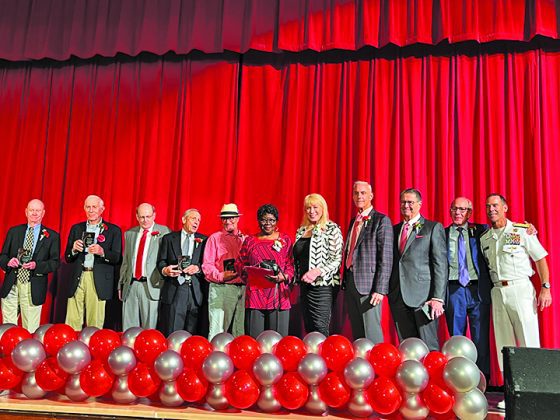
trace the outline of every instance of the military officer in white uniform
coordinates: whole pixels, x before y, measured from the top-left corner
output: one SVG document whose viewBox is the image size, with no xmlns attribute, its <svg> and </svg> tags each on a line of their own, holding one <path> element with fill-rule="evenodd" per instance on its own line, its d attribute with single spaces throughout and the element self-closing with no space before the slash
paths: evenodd
<svg viewBox="0 0 560 420">
<path fill-rule="evenodd" d="M 540 347 L 537 308 L 542 310 L 551 305 L 552 299 L 550 290 L 549 271 L 546 259 L 548 253 L 542 246 L 536 236 L 527 233 L 528 224 L 516 224 L 505 218 L 508 207 L 505 198 L 498 194 L 490 194 L 486 201 L 486 211 L 492 226 L 481 238 L 481 247 L 489 266 L 491 278 L 494 286 L 491 292 L 492 307 L 495 337 L 500 369 L 503 373 L 503 360 L 501 349 L 505 346 Z M 530 260 L 534 260 L 541 282 L 541 289 L 537 299 L 535 289 L 530 279 L 534 273 Z"/>
</svg>

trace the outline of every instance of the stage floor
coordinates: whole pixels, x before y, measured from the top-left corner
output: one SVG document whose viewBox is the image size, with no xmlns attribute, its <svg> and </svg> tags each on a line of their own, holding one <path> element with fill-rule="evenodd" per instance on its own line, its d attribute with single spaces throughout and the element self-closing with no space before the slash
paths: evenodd
<svg viewBox="0 0 560 420">
<path fill-rule="evenodd" d="M 9 419 L 28 419 L 79 418 L 97 419 L 116 418 L 155 419 L 187 419 L 191 420 L 232 419 L 268 420 L 272 417 L 279 418 L 309 420 L 314 417 L 302 411 L 301 414 L 295 413 L 281 412 L 270 414 L 246 410 L 242 411 L 234 409 L 220 412 L 187 406 L 172 408 L 153 403 L 145 399 L 140 399 L 138 403 L 129 405 L 119 405 L 108 400 L 94 399 L 79 403 L 73 402 L 66 397 L 54 395 L 44 399 L 36 400 L 31 400 L 12 394 L 0 396 L 0 420 Z M 489 420 L 501 420 L 505 415 L 496 410 L 496 405 L 502 394 L 492 393 L 487 394 L 490 406 Z M 348 414 L 336 412 L 330 415 L 316 418 L 346 419 L 353 418 Z"/>
</svg>

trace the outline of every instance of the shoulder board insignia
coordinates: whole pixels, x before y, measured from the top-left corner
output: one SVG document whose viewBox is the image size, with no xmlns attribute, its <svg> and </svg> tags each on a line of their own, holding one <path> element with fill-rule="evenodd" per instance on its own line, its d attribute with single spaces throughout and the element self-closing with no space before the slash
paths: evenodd
<svg viewBox="0 0 560 420">
<path fill-rule="evenodd" d="M 524 228 L 526 229 L 530 227 L 530 224 L 528 223 L 513 223 L 513 226 L 517 228 Z"/>
</svg>

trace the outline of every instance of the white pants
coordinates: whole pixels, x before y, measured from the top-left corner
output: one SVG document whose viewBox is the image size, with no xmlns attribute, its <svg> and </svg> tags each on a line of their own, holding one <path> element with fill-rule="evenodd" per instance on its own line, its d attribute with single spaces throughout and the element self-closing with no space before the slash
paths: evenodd
<svg viewBox="0 0 560 420">
<path fill-rule="evenodd" d="M 537 311 L 537 302 L 535 290 L 530 279 L 509 282 L 508 286 L 502 286 L 500 282 L 494 286 L 491 292 L 493 321 L 497 352 L 500 370 L 503 372 L 503 362 L 502 347 L 507 346 L 532 347 L 540 347 L 540 342 Z"/>
<path fill-rule="evenodd" d="M 23 327 L 33 334 L 40 324 L 40 322 L 42 305 L 33 305 L 31 295 L 31 283 L 27 282 L 23 283 L 16 281 L 6 298 L 1 298 L 1 307 L 3 323 L 12 323 L 16 325 L 18 324 L 18 306 L 19 306 Z"/>
</svg>

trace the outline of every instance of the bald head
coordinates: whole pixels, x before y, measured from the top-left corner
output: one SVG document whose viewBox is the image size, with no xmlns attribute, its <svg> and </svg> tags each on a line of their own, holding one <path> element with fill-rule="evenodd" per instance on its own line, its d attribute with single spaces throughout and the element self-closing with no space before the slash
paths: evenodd
<svg viewBox="0 0 560 420">
<path fill-rule="evenodd" d="M 84 208 L 86 216 L 88 223 L 93 224 L 97 224 L 101 221 L 102 215 L 105 209 L 103 200 L 99 196 L 95 195 L 89 195 L 85 200 L 84 204 Z"/>
<path fill-rule="evenodd" d="M 152 204 L 148 203 L 141 203 L 137 208 L 136 213 L 136 217 L 138 221 L 141 228 L 143 229 L 147 229 L 151 228 L 154 223 L 156 215 L 155 208 Z"/>
<path fill-rule="evenodd" d="M 461 226 L 467 223 L 472 214 L 472 202 L 468 198 L 464 197 L 456 197 L 452 202 L 450 208 L 450 215 L 453 222 L 456 226 Z"/>
<path fill-rule="evenodd" d="M 44 204 L 41 200 L 37 199 L 33 199 L 28 202 L 25 212 L 27 221 L 29 226 L 33 226 L 41 224 L 43 218 L 45 213 L 45 209 Z"/>
</svg>

